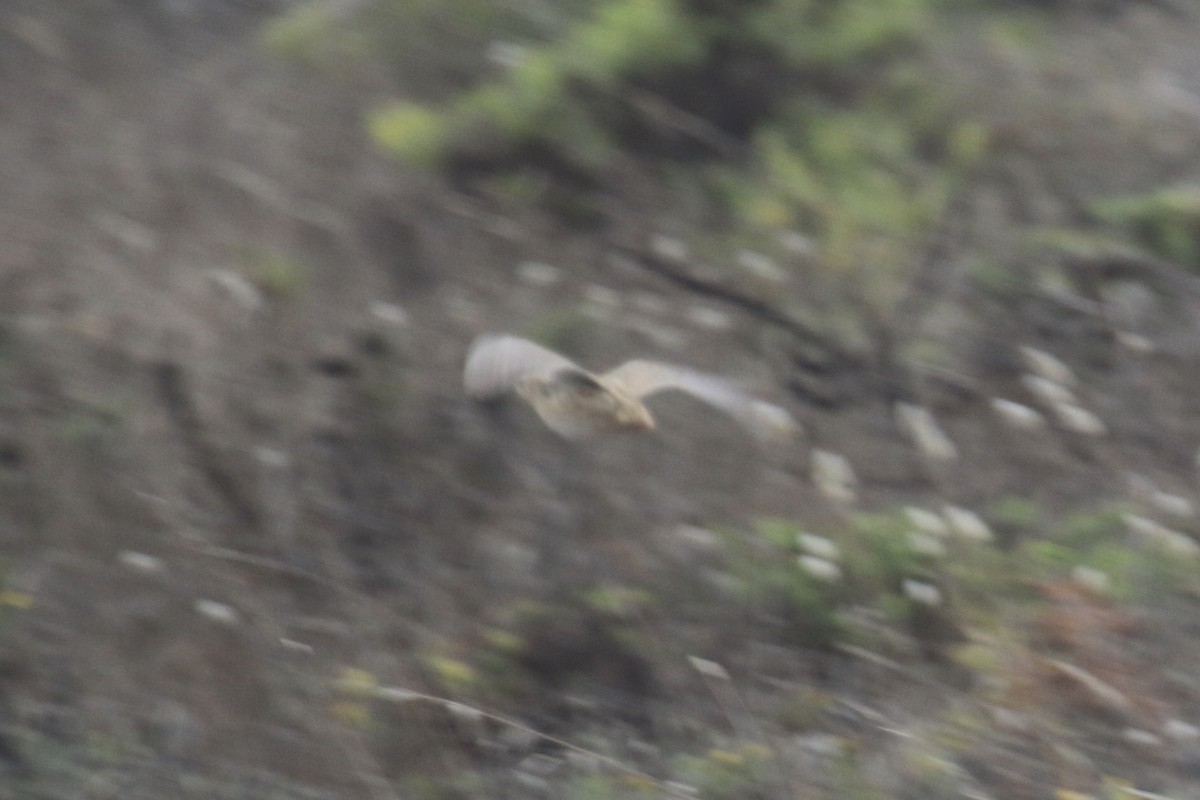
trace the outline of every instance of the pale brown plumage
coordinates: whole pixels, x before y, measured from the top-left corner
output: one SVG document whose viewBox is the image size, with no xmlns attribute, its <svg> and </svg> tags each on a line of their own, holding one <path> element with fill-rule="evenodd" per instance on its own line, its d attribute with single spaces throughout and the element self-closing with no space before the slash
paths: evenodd
<svg viewBox="0 0 1200 800">
<path fill-rule="evenodd" d="M 649 430 L 655 428 L 655 421 L 642 399 L 655 393 L 673 389 L 682 390 L 730 415 L 762 440 L 786 437 L 796 430 L 796 424 L 783 408 L 749 397 L 737 385 L 725 379 L 673 365 L 644 360 L 631 360 L 600 376 L 587 371 L 560 355 L 525 339 L 504 335 L 489 335 L 477 339 L 469 351 L 464 371 L 464 388 L 474 397 L 490 397 L 512 389 L 529 403 L 549 427 L 566 438 L 577 439 L 608 432 Z"/>
</svg>

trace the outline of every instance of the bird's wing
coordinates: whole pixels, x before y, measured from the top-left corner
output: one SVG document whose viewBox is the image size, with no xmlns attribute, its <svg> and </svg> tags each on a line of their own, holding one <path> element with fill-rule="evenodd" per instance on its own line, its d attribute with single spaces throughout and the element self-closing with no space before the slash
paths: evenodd
<svg viewBox="0 0 1200 800">
<path fill-rule="evenodd" d="M 585 372 L 568 359 L 531 341 L 508 335 L 486 335 L 477 339 L 470 348 L 464 369 L 464 387 L 471 396 L 484 397 L 501 393 L 511 388 L 524 377 L 535 375 L 550 375 L 561 370 Z"/>
<path fill-rule="evenodd" d="M 780 407 L 757 399 L 749 395 L 736 382 L 679 366 L 646 360 L 632 360 L 604 374 L 602 380 L 638 399 L 662 391 L 677 389 L 685 392 L 727 413 L 761 439 L 775 439 L 792 434 L 798 426 L 787 411 Z"/>
</svg>

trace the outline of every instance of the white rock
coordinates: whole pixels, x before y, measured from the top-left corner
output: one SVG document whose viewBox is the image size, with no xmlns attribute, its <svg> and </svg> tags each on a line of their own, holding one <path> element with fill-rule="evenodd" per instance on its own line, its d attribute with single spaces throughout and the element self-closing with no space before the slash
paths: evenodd
<svg viewBox="0 0 1200 800">
<path fill-rule="evenodd" d="M 194 604 L 194 610 L 203 616 L 215 622 L 232 627 L 240 623 L 240 616 L 234 608 L 224 603 L 208 599 L 197 599 Z"/>
<path fill-rule="evenodd" d="M 840 550 L 833 541 L 825 537 L 803 532 L 797 535 L 797 545 L 808 554 L 834 562 L 839 561 L 841 557 Z"/>
<path fill-rule="evenodd" d="M 1044 404 L 1052 406 L 1059 404 L 1072 404 L 1076 402 L 1074 394 L 1066 387 L 1043 376 L 1031 374 L 1026 374 L 1021 377 L 1021 384 L 1037 399 Z"/>
<path fill-rule="evenodd" d="M 1144 335 L 1127 331 L 1118 331 L 1115 335 L 1115 339 L 1117 344 L 1133 353 L 1140 354 L 1149 354 L 1154 353 L 1157 349 L 1153 341 L 1148 337 Z"/>
<path fill-rule="evenodd" d="M 1068 430 L 1084 435 L 1098 437 L 1106 435 L 1108 431 L 1107 427 L 1099 417 L 1090 411 L 1072 403 L 1057 403 L 1053 405 L 1053 410 L 1061 425 Z"/>
<path fill-rule="evenodd" d="M 1020 351 L 1022 357 L 1030 371 L 1048 380 L 1063 386 L 1072 387 L 1077 385 L 1078 381 L 1074 373 L 1064 362 L 1048 352 L 1029 346 L 1021 346 Z"/>
<path fill-rule="evenodd" d="M 1200 727 L 1176 718 L 1171 718 L 1163 725 L 1163 734 L 1169 738 L 1181 742 L 1193 742 L 1200 739 Z"/>
<path fill-rule="evenodd" d="M 586 303 L 607 308 L 614 309 L 620 306 L 620 296 L 615 290 L 598 284 L 588 284 L 583 289 L 583 298 Z"/>
<path fill-rule="evenodd" d="M 656 234 L 650 237 L 649 246 L 652 253 L 662 259 L 675 262 L 682 262 L 687 260 L 689 255 L 686 243 L 677 238 L 660 234 Z"/>
<path fill-rule="evenodd" d="M 1003 398 L 992 398 L 991 405 L 994 412 L 1007 424 L 1014 428 L 1022 430 L 1036 430 L 1045 427 L 1045 420 L 1039 412 L 1028 406 Z"/>
<path fill-rule="evenodd" d="M 813 257 L 820 251 L 812 238 L 794 230 L 785 230 L 778 235 L 778 241 L 781 246 L 794 255 L 805 257 Z"/>
<path fill-rule="evenodd" d="M 638 291 L 631 295 L 631 304 L 633 308 L 642 313 L 654 316 L 661 316 L 666 314 L 669 308 L 665 299 L 656 293 L 644 291 Z"/>
<path fill-rule="evenodd" d="M 1176 531 L 1147 518 L 1128 513 L 1122 516 L 1130 531 L 1144 540 L 1160 548 L 1169 553 L 1185 557 L 1193 557 L 1200 556 L 1200 544 L 1186 534 Z"/>
<path fill-rule="evenodd" d="M 737 264 L 755 279 L 772 284 L 781 284 L 787 281 L 787 274 L 772 258 L 754 250 L 743 249 L 737 253 Z"/>
<path fill-rule="evenodd" d="M 410 319 L 407 311 L 399 304 L 381 301 L 372 301 L 369 305 L 369 313 L 380 321 L 397 327 L 407 325 Z"/>
<path fill-rule="evenodd" d="M 1163 743 L 1161 738 L 1155 734 L 1140 729 L 1130 728 L 1126 728 L 1121 731 L 1122 738 L 1127 742 L 1134 745 L 1144 747 L 1160 747 Z"/>
<path fill-rule="evenodd" d="M 1083 565 L 1077 565 L 1072 569 L 1071 576 L 1072 580 L 1078 585 L 1099 594 L 1107 594 L 1111 587 L 1111 582 L 1108 574 L 1100 570 Z"/>
<path fill-rule="evenodd" d="M 272 468 L 279 469 L 287 467 L 290 463 L 290 457 L 286 452 L 278 449 L 260 445 L 255 447 L 253 451 L 256 459 L 263 465 Z"/>
<path fill-rule="evenodd" d="M 798 556 L 798 562 L 802 569 L 813 577 L 829 583 L 835 583 L 841 580 L 842 572 L 839 566 L 835 563 L 826 559 L 811 555 Z"/>
<path fill-rule="evenodd" d="M 842 503 L 852 502 L 856 496 L 855 488 L 858 482 L 848 459 L 839 453 L 815 448 L 810 455 L 812 477 L 814 484 L 820 492 L 830 499 Z"/>
<path fill-rule="evenodd" d="M 936 461 L 951 461 L 957 459 L 958 453 L 954 444 L 937 423 L 931 412 L 923 407 L 901 401 L 895 404 L 894 412 L 898 425 L 905 431 L 919 451 L 927 458 Z"/>
<path fill-rule="evenodd" d="M 916 553 L 937 558 L 945 556 L 947 552 L 946 546 L 941 539 L 934 535 L 916 530 L 911 530 L 906 533 L 906 539 L 909 546 Z"/>
<path fill-rule="evenodd" d="M 925 606 L 936 607 L 942 605 L 942 595 L 939 589 L 934 585 L 911 579 L 905 579 L 902 584 L 902 588 L 904 595 L 915 602 Z"/>
<path fill-rule="evenodd" d="M 517 269 L 517 276 L 520 281 L 528 285 L 540 288 L 550 287 L 561 281 L 561 270 L 551 265 L 534 261 L 521 262 Z"/>
<path fill-rule="evenodd" d="M 717 662 L 699 657 L 689 655 L 687 658 L 692 667 L 698 672 L 704 676 L 726 681 L 730 680 L 730 675 L 722 665 Z"/>
<path fill-rule="evenodd" d="M 1196 516 L 1196 510 L 1194 504 L 1187 498 L 1156 489 L 1150 496 L 1150 502 L 1159 510 L 1180 518 L 1192 518 Z"/>
<path fill-rule="evenodd" d="M 164 562 L 159 557 L 136 551 L 124 550 L 117 554 L 117 559 L 120 564 L 137 572 L 145 574 L 152 574 L 164 572 Z"/>
<path fill-rule="evenodd" d="M 490 63 L 503 68 L 511 68 L 517 65 L 526 57 L 527 49 L 523 46 L 509 41 L 493 40 L 486 45 L 485 56 Z"/>
<path fill-rule="evenodd" d="M 949 535 L 950 529 L 945 520 L 941 515 L 929 510 L 917 507 L 907 506 L 903 510 L 910 523 L 920 531 L 942 537 Z"/>
<path fill-rule="evenodd" d="M 990 528 L 975 512 L 955 506 L 947 505 L 943 507 L 943 515 L 948 523 L 951 530 L 962 538 L 989 543 L 994 538 Z"/>
<path fill-rule="evenodd" d="M 229 269 L 212 269 L 207 272 L 207 276 L 214 284 L 225 292 L 227 296 L 247 309 L 253 311 L 259 309 L 264 303 L 263 297 L 258 288 L 241 274 Z"/>
<path fill-rule="evenodd" d="M 280 637 L 279 642 L 281 647 L 287 650 L 307 655 L 315 655 L 315 649 L 306 643 L 284 637 Z"/>
<path fill-rule="evenodd" d="M 697 327 L 705 330 L 720 331 L 729 330 L 733 325 L 733 318 L 725 312 L 705 306 L 695 305 L 686 309 L 685 314 L 688 321 Z"/>
<path fill-rule="evenodd" d="M 751 414 L 745 421 L 752 427 L 752 431 L 759 439 L 768 442 L 791 438 L 801 433 L 801 426 L 785 409 L 764 401 L 754 401 L 751 407 Z"/>
</svg>

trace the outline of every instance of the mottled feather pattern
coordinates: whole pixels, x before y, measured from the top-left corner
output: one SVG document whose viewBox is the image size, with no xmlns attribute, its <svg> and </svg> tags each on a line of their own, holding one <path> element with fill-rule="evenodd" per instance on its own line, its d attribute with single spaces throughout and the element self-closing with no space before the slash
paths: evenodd
<svg viewBox="0 0 1200 800">
<path fill-rule="evenodd" d="M 792 435 L 798 426 L 784 409 L 749 396 L 736 382 L 676 365 L 641 359 L 631 360 L 600 376 L 587 371 L 558 353 L 521 338 L 504 335 L 490 335 L 479 338 L 470 349 L 464 371 L 464 386 L 470 395 L 483 398 L 512 390 L 527 400 L 550 428 L 571 439 L 602 433 L 629 430 L 647 430 L 655 427 L 654 419 L 642 401 L 647 397 L 667 390 L 680 390 L 730 415 L 761 440 L 772 440 Z"/>
</svg>

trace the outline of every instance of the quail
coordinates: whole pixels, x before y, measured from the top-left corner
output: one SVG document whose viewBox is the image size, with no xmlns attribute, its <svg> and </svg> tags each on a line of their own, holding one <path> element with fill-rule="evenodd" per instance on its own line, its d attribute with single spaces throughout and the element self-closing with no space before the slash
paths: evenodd
<svg viewBox="0 0 1200 800">
<path fill-rule="evenodd" d="M 730 415 L 756 437 L 766 441 L 792 436 L 798 426 L 786 410 L 748 395 L 735 382 L 679 366 L 642 359 L 631 360 L 603 374 L 590 373 L 563 356 L 530 341 L 510 335 L 486 335 L 476 340 L 469 350 L 464 371 L 464 384 L 468 394 L 481 399 L 512 390 L 529 403 L 549 428 L 569 439 L 582 439 L 612 432 L 654 430 L 656 421 L 643 401 L 650 395 L 669 390 L 681 390 Z"/>
</svg>

